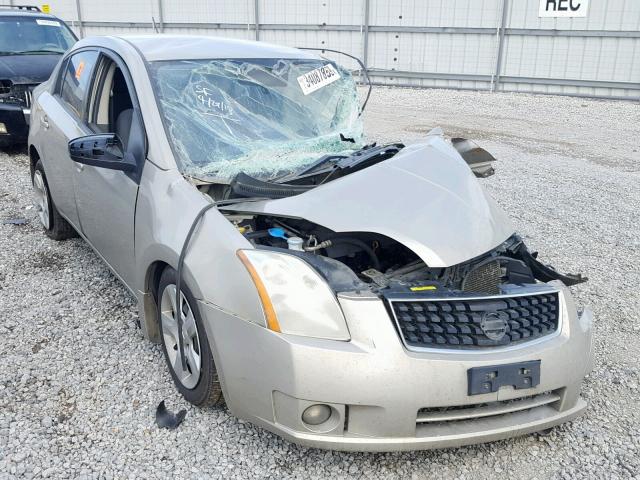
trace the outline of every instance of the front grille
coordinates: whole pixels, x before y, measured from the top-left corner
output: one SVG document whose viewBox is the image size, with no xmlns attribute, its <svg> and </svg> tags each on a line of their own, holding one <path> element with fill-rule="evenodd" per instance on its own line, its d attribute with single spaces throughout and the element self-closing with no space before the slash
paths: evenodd
<svg viewBox="0 0 640 480">
<path fill-rule="evenodd" d="M 0 80 L 0 95 L 7 94 L 11 91 L 12 82 L 9 80 Z"/>
<path fill-rule="evenodd" d="M 24 84 L 13 84 L 13 85 L 2 87 L 0 84 L 0 103 L 3 103 L 19 105 L 25 108 L 30 108 L 32 101 L 32 92 L 36 85 Z"/>
<path fill-rule="evenodd" d="M 402 339 L 408 348 L 431 348 L 478 349 L 517 344 L 537 339 L 553 333 L 558 329 L 559 317 L 558 292 L 518 296 L 498 296 L 492 297 L 436 299 L 406 299 L 389 301 Z"/>
<path fill-rule="evenodd" d="M 32 102 L 32 95 L 33 87 L 27 87 L 29 88 L 25 89 L 24 95 L 25 95 L 26 108 L 31 108 Z"/>
<path fill-rule="evenodd" d="M 418 411 L 417 419 L 417 423 L 423 423 L 433 424 L 443 422 L 450 422 L 461 421 L 507 414 L 540 407 L 558 402 L 561 398 L 559 391 L 551 391 L 535 395 L 508 400 L 450 407 L 423 408 Z"/>
</svg>

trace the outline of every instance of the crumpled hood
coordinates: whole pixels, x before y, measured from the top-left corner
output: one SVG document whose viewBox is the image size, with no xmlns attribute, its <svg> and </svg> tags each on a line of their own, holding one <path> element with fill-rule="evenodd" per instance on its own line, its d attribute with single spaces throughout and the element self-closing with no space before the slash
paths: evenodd
<svg viewBox="0 0 640 480">
<path fill-rule="evenodd" d="M 48 55 L 41 55 L 22 55 L 0 56 L 0 79 L 9 79 L 15 84 L 30 84 L 41 83 L 47 80 L 58 62 L 62 56 L 54 54 Z"/>
<path fill-rule="evenodd" d="M 426 141 L 407 146 L 392 158 L 357 172 L 332 181 L 299 195 L 281 199 L 232 205 L 228 210 L 303 218 L 337 232 L 373 232 L 387 236 L 403 244 L 414 252 L 430 267 L 444 267 L 458 264 L 487 252 L 503 242 L 515 232 L 506 216 L 489 196 L 455 149 L 440 135 L 429 135 Z"/>
</svg>

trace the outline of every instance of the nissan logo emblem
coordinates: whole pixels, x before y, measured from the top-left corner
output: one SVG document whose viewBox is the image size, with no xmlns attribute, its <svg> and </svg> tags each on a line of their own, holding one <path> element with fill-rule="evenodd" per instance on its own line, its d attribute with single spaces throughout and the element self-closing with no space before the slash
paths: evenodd
<svg viewBox="0 0 640 480">
<path fill-rule="evenodd" d="M 507 321 L 496 312 L 485 312 L 482 316 L 480 325 L 483 332 L 489 339 L 496 341 L 500 341 L 506 334 L 508 326 Z"/>
</svg>

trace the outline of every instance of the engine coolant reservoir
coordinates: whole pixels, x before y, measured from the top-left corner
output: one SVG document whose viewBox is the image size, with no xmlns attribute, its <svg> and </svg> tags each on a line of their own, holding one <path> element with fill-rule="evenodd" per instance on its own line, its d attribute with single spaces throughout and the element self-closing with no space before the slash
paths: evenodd
<svg viewBox="0 0 640 480">
<path fill-rule="evenodd" d="M 292 250 L 299 251 L 304 251 L 303 248 L 303 239 L 299 237 L 288 237 L 287 240 L 288 248 Z"/>
</svg>

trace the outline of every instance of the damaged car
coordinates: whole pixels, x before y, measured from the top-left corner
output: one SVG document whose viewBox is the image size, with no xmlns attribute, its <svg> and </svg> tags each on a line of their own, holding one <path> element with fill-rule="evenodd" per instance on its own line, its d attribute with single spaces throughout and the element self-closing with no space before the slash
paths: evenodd
<svg viewBox="0 0 640 480">
<path fill-rule="evenodd" d="M 417 143 L 378 144 L 365 140 L 357 84 L 348 70 L 317 52 L 230 39 L 163 35 L 85 38 L 67 53 L 47 83 L 35 89 L 29 145 L 35 201 L 46 234 L 57 241 L 80 234 L 138 300 L 141 330 L 146 338 L 161 345 L 172 380 L 185 399 L 198 406 L 226 405 L 232 413 L 296 443 L 323 448 L 364 451 L 428 449 L 491 441 L 543 430 L 577 417 L 586 407 L 579 388 L 592 367 L 592 311 L 576 307 L 568 287 L 587 280 L 579 275 L 561 274 L 531 252 L 478 180 L 493 173 L 493 156 L 468 139 L 448 138 L 436 127 Z"/>
<path fill-rule="evenodd" d="M 36 6 L 14 5 L 0 5 L 0 148 L 10 147 L 16 144 L 25 144 L 28 135 L 32 94 L 33 89 L 48 78 L 64 52 L 70 48 L 77 40 L 75 35 L 64 22 L 55 16 L 44 13 Z"/>
</svg>

